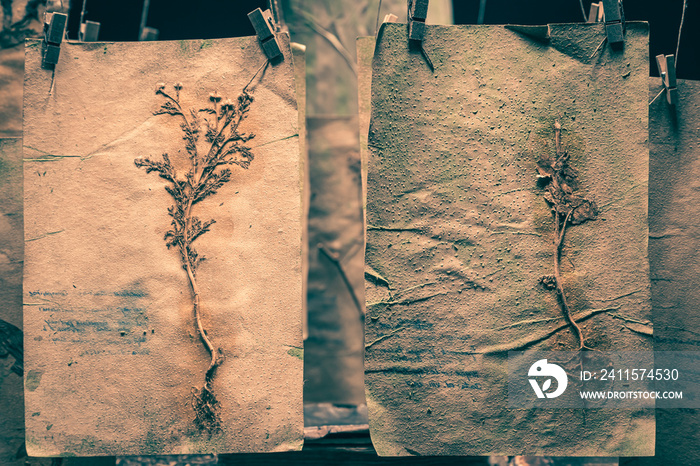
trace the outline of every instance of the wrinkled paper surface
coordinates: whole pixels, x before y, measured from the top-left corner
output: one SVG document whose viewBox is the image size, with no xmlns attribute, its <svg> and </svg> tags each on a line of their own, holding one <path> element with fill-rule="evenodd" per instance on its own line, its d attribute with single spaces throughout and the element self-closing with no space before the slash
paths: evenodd
<svg viewBox="0 0 700 466">
<path fill-rule="evenodd" d="M 649 203 L 649 255 L 653 312 L 655 351 L 697 351 L 700 344 L 700 313 L 697 306 L 700 301 L 700 263 L 697 252 L 700 246 L 700 81 L 678 80 L 679 101 L 675 109 L 667 105 L 665 93 L 649 106 L 650 150 Z M 692 465 L 700 456 L 700 447 L 696 438 L 700 423 L 698 409 L 659 409 L 657 413 L 657 430 L 656 457 L 640 464 L 665 464 Z M 650 78 L 650 101 L 661 89 L 660 78 Z"/>
<path fill-rule="evenodd" d="M 554 228 L 552 215 L 536 182 L 536 163 L 542 151 L 554 152 L 554 121 L 563 125 L 562 144 L 579 176 L 579 191 L 596 202 L 600 211 L 597 220 L 568 227 L 561 256 L 561 276 L 573 317 L 578 320 L 588 345 L 602 351 L 651 350 L 651 327 L 629 328 L 625 319 L 648 322 L 651 316 L 647 254 L 647 61 L 648 27 L 641 23 L 628 23 L 624 52 L 612 52 L 608 46 L 594 54 L 604 35 L 603 25 L 550 25 L 551 41 L 531 38 L 544 28 L 526 28 L 527 35 L 501 26 L 428 27 L 424 47 L 436 67 L 433 74 L 418 49 L 409 49 L 405 24 L 387 24 L 379 34 L 372 69 L 372 104 L 367 157 L 366 333 L 365 374 L 372 440 L 380 455 L 512 455 L 603 456 L 652 455 L 654 451 L 654 416 L 652 411 L 550 410 L 507 409 L 507 351 L 520 349 L 575 350 L 579 343 L 563 317 L 556 295 L 539 284 L 540 276 L 553 274 Z"/>
<path fill-rule="evenodd" d="M 51 71 L 40 69 L 40 42 L 29 42 L 26 51 L 25 102 L 25 235 L 26 253 L 24 279 L 26 365 L 25 380 L 27 447 L 30 455 L 116 455 L 299 450 L 302 440 L 302 374 L 301 185 L 294 73 L 288 38 L 280 35 L 285 60 L 254 76 L 266 60 L 255 37 L 219 40 L 136 43 L 63 43 L 51 93 Z M 210 91 L 235 100 L 249 81 L 254 100 L 239 130 L 257 135 L 249 144 L 255 157 L 247 171 L 233 165 L 232 179 L 216 193 L 196 205 L 192 214 L 217 221 L 194 245 L 206 259 L 197 269 L 204 329 L 226 357 L 212 383 L 224 429 L 211 436 L 194 428 L 191 391 L 201 387 L 211 358 L 198 337 L 193 316 L 191 290 L 177 249 L 167 249 L 163 237 L 171 222 L 166 210 L 173 203 L 162 179 L 133 165 L 136 158 L 168 153 L 173 160 L 187 160 L 179 117 L 153 114 L 165 100 L 154 92 L 158 83 L 182 83 L 181 100 L 185 108 L 208 108 Z"/>
</svg>

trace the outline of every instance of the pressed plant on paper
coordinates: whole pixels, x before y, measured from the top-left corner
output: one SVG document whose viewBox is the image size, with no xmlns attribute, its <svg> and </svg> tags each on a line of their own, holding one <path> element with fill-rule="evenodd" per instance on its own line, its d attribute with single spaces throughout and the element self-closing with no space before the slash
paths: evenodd
<svg viewBox="0 0 700 466">
<path fill-rule="evenodd" d="M 555 146 L 556 152 L 554 156 L 548 153 L 542 153 L 537 163 L 538 174 L 537 179 L 538 185 L 545 190 L 544 199 L 550 207 L 553 215 L 554 225 L 554 274 L 541 277 L 540 282 L 546 289 L 556 289 L 564 317 L 574 331 L 579 342 L 579 349 L 592 349 L 586 346 L 584 337 L 580 327 L 572 317 L 567 301 L 560 274 L 560 262 L 564 236 L 568 225 L 577 225 L 596 218 L 598 213 L 596 204 L 579 193 L 577 173 L 569 163 L 569 154 L 561 148 L 561 124 L 557 120 L 554 125 L 555 135 Z"/>
<path fill-rule="evenodd" d="M 194 321 L 201 341 L 212 357 L 201 389 L 193 389 L 192 402 L 195 413 L 194 423 L 199 429 L 212 433 L 221 429 L 221 421 L 218 412 L 219 404 L 213 390 L 212 383 L 217 369 L 224 361 L 224 353 L 212 343 L 203 325 L 199 286 L 197 282 L 197 268 L 204 259 L 195 249 L 194 242 L 211 229 L 215 219 L 202 220 L 193 214 L 197 204 L 216 194 L 219 189 L 231 179 L 231 165 L 247 170 L 254 158 L 250 148 L 244 144 L 255 136 L 239 132 L 239 127 L 246 118 L 253 99 L 244 89 L 237 100 L 223 99 L 216 91 L 210 94 L 208 108 L 184 110 L 180 102 L 181 82 L 173 86 L 173 92 L 167 91 L 164 83 L 156 85 L 156 93 L 166 100 L 153 115 L 171 115 L 179 118 L 187 155 L 187 160 L 173 162 L 167 153 L 163 153 L 160 159 L 145 157 L 134 160 L 135 166 L 145 169 L 147 173 L 155 172 L 168 182 L 165 188 L 172 198 L 174 204 L 168 208 L 168 214 L 172 218 L 171 227 L 164 236 L 167 247 L 176 249 L 180 254 L 183 268 L 187 274 L 191 290 Z"/>
</svg>

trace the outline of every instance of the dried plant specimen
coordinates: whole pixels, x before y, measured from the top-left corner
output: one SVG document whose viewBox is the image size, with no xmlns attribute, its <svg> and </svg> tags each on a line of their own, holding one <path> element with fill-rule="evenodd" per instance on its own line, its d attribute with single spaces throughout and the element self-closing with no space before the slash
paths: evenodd
<svg viewBox="0 0 700 466">
<path fill-rule="evenodd" d="M 166 91 L 165 84 L 159 83 L 156 87 L 156 94 L 163 96 L 165 101 L 155 115 L 172 115 L 180 118 L 187 156 L 186 170 L 183 174 L 177 170 L 167 153 L 162 154 L 161 160 L 155 160 L 147 157 L 134 160 L 136 167 L 145 168 L 147 173 L 155 172 L 170 183 L 165 187 L 175 204 L 168 208 L 168 213 L 172 219 L 171 228 L 163 235 L 168 248 L 174 247 L 179 251 L 183 268 L 187 274 L 192 294 L 194 319 L 201 340 L 211 356 L 211 361 L 205 375 L 204 383 L 201 389 L 193 389 L 192 401 L 195 412 L 195 424 L 201 429 L 211 433 L 219 430 L 221 422 L 218 413 L 218 402 L 211 387 L 216 370 L 224 361 L 223 352 L 214 346 L 202 324 L 200 293 L 196 278 L 197 267 L 204 259 L 194 248 L 193 243 L 215 223 L 214 219 L 204 221 L 193 215 L 193 210 L 196 204 L 213 195 L 231 179 L 231 165 L 236 165 L 244 169 L 248 168 L 254 157 L 249 146 L 244 145 L 255 135 L 239 132 L 239 126 L 246 117 L 253 99 L 244 89 L 236 101 L 227 99 L 222 102 L 222 97 L 216 92 L 210 93 L 211 108 L 183 110 L 180 101 L 181 82 L 174 85 L 174 96 Z M 200 152 L 198 146 L 203 131 L 206 150 Z"/>
<path fill-rule="evenodd" d="M 367 60 L 361 62 L 365 110 L 370 113 L 365 161 L 367 201 L 366 290 L 367 306 L 365 382 L 373 443 L 379 455 L 484 455 L 489 453 L 547 455 L 620 455 L 653 450 L 653 418 L 649 412 L 626 412 L 612 418 L 601 410 L 512 410 L 509 404 L 506 355 L 509 351 L 578 349 L 579 345 L 574 329 L 564 316 L 556 286 L 549 291 L 537 282 L 544 275 L 552 275 L 555 246 L 555 212 L 544 199 L 551 176 L 557 170 L 557 184 L 569 173 L 555 162 L 568 150 L 567 166 L 576 170 L 577 183 L 565 179 L 572 196 L 559 202 L 558 234 L 568 213 L 560 260 L 561 283 L 571 316 L 582 329 L 586 345 L 597 349 L 646 351 L 652 343 L 648 337 L 620 329 L 614 322 L 613 310 L 640 321 L 650 316 L 646 252 L 646 109 L 637 104 L 647 96 L 647 33 L 644 25 L 629 28 L 624 55 L 607 55 L 604 69 L 585 61 L 605 32 L 568 25 L 550 25 L 551 45 L 538 44 L 504 27 L 430 26 L 430 54 L 435 64 L 434 74 L 408 46 L 404 25 L 386 23 Z M 574 225 L 570 219 L 584 210 L 579 199 L 595 201 L 600 211 L 595 221 Z M 484 55 L 482 49 L 459 46 L 474 42 L 500 50 L 498 54 Z M 554 119 L 561 121 L 561 148 L 556 156 Z M 540 183 L 536 183 L 537 163 L 545 151 Z M 600 131 L 606 124 L 626 131 Z M 580 99 L 594 88 L 596 99 Z M 634 432 L 624 426 L 638 423 L 642 427 Z"/>
<path fill-rule="evenodd" d="M 556 152 L 554 156 L 548 153 L 541 154 L 537 164 L 538 175 L 537 184 L 545 190 L 544 198 L 550 207 L 554 218 L 555 237 L 554 244 L 554 275 L 541 277 L 540 282 L 546 289 L 556 289 L 564 316 L 575 332 L 579 343 L 579 349 L 590 349 L 585 344 L 585 339 L 579 326 L 572 317 L 562 284 L 560 273 L 560 262 L 563 240 L 568 225 L 577 225 L 596 218 L 599 210 L 594 202 L 587 199 L 577 192 L 578 182 L 576 171 L 569 164 L 569 154 L 561 148 L 561 124 L 557 120 L 554 125 Z"/>
</svg>

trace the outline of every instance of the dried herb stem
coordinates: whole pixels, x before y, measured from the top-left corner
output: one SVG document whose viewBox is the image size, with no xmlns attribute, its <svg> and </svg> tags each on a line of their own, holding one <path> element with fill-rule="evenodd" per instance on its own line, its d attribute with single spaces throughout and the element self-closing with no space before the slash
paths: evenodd
<svg viewBox="0 0 700 466">
<path fill-rule="evenodd" d="M 231 179 L 231 171 L 228 165 L 237 165 L 244 169 L 248 168 L 254 157 L 249 147 L 244 144 L 255 136 L 238 132 L 240 124 L 246 117 L 253 98 L 244 90 L 235 102 L 227 99 L 222 102 L 222 97 L 216 92 L 209 94 L 212 107 L 195 110 L 184 111 L 180 102 L 180 91 L 183 86 L 179 82 L 174 85 L 175 95 L 167 92 L 163 83 L 156 85 L 156 94 L 164 97 L 165 101 L 155 115 L 169 114 L 180 118 L 189 166 L 183 176 L 179 174 L 167 153 L 162 154 L 162 160 L 143 158 L 134 161 L 137 167 L 146 169 L 147 174 L 154 171 L 170 183 L 165 188 L 173 199 L 174 205 L 168 208 L 172 228 L 166 232 L 164 238 L 168 248 L 175 246 L 180 253 L 183 268 L 187 274 L 191 290 L 194 320 L 201 340 L 211 357 L 202 389 L 193 391 L 193 407 L 195 411 L 195 422 L 198 427 L 211 433 L 219 430 L 221 425 L 218 413 L 218 403 L 212 389 L 212 383 L 216 370 L 224 361 L 223 352 L 213 344 L 203 325 L 199 287 L 196 277 L 197 266 L 205 259 L 195 251 L 193 243 L 214 224 L 215 220 L 202 221 L 193 214 L 194 205 L 214 194 Z M 199 155 L 198 144 L 204 126 L 204 140 L 210 145 L 203 156 Z"/>
</svg>

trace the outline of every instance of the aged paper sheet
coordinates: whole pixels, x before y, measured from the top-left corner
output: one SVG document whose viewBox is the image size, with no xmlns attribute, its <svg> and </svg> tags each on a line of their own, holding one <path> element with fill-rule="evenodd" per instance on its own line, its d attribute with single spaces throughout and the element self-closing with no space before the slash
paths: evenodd
<svg viewBox="0 0 700 466">
<path fill-rule="evenodd" d="M 302 426 L 301 273 L 302 187 L 294 74 L 288 38 L 280 35 L 285 60 L 268 66 L 256 38 L 146 43 L 103 43 L 63 44 L 52 89 L 52 72 L 40 68 L 40 42 L 28 42 L 26 55 L 24 152 L 25 166 L 25 243 L 24 300 L 27 448 L 31 455 L 116 455 L 298 450 L 302 445 Z M 166 232 L 174 228 L 174 184 L 159 172 L 147 173 L 166 152 L 182 190 L 193 159 L 188 132 L 201 134 L 195 145 L 200 150 L 212 148 L 216 131 L 224 129 L 224 116 L 240 111 L 244 104 L 249 109 L 237 128 L 237 164 L 230 165 L 230 174 L 210 177 L 213 191 L 191 204 L 188 236 L 197 238 L 187 256 L 196 266 L 200 323 L 216 357 L 203 343 L 194 314 L 190 273 L 174 235 Z M 219 422 L 207 425 L 196 410 L 206 382 L 216 400 L 214 410 Z M 190 119 L 188 128 L 174 103 L 175 99 Z M 202 176 L 203 158 L 193 178 Z"/>
<path fill-rule="evenodd" d="M 647 58 L 648 30 L 646 24 L 629 23 L 624 51 L 595 50 L 604 36 L 603 25 L 555 25 L 514 29 L 498 26 L 428 27 L 424 47 L 436 69 L 432 73 L 419 49 L 409 48 L 405 25 L 386 24 L 380 32 L 372 66 L 371 122 L 368 135 L 366 220 L 367 234 L 365 278 L 367 298 L 365 381 L 373 443 L 380 455 L 507 455 L 608 456 L 651 455 L 654 451 L 654 416 L 652 411 L 560 409 L 551 411 L 507 408 L 507 352 L 511 350 L 576 350 L 581 343 L 572 326 L 567 325 L 555 291 L 545 288 L 554 263 L 554 216 L 537 181 L 538 163 L 545 154 L 556 154 L 555 122 L 562 126 L 560 144 L 576 174 L 576 189 L 596 204 L 597 217 L 568 227 L 561 251 L 560 275 L 573 319 L 577 320 L 586 346 L 608 351 L 651 350 L 651 326 L 633 330 L 623 325 L 624 319 L 648 321 L 651 316 L 647 254 Z"/>
<path fill-rule="evenodd" d="M 667 105 L 665 95 L 660 96 L 649 108 L 650 149 L 649 202 L 649 255 L 653 312 L 655 351 L 697 351 L 700 344 L 700 313 L 697 306 L 700 301 L 700 259 L 697 252 L 700 248 L 700 182 L 700 81 L 678 80 L 679 103 L 675 109 Z M 657 413 L 657 430 L 656 457 L 640 464 L 661 465 L 665 464 L 692 465 L 700 456 L 700 447 L 696 438 L 700 422 L 698 409 L 659 409 Z M 650 78 L 650 100 L 656 96 L 661 87 L 659 78 Z"/>
</svg>

